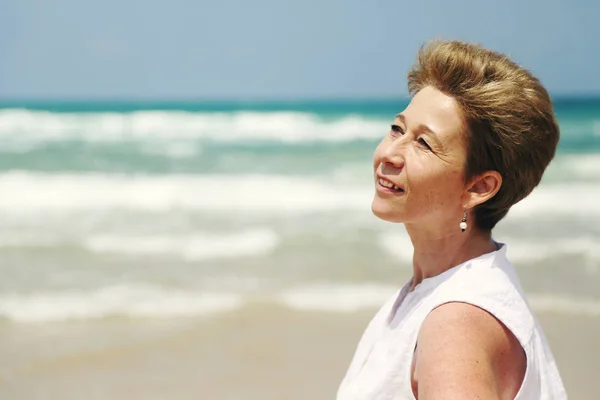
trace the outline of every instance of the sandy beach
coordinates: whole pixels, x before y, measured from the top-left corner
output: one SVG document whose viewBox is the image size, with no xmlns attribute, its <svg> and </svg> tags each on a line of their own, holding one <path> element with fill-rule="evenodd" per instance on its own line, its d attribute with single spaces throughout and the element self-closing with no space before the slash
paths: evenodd
<svg viewBox="0 0 600 400">
<path fill-rule="evenodd" d="M 221 399 L 276 400 L 333 399 L 358 340 L 373 312 L 365 311 L 343 314 L 317 312 L 295 312 L 275 307 L 248 307 L 240 311 L 205 320 L 129 321 L 125 320 L 47 325 L 40 329 L 34 325 L 3 326 L 0 332 L 2 361 L 0 367 L 0 398 L 18 400 L 49 399 Z M 597 379 L 600 327 L 599 318 L 541 314 L 540 319 L 555 353 L 570 399 L 596 399 L 600 384 Z"/>
</svg>

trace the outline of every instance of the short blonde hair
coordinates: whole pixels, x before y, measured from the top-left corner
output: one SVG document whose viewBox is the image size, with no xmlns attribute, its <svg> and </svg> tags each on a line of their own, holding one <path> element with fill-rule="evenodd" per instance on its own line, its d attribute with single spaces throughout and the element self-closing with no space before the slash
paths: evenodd
<svg viewBox="0 0 600 400">
<path fill-rule="evenodd" d="M 501 188 L 494 197 L 475 208 L 475 224 L 479 229 L 490 230 L 509 212 L 510 207 L 527 196 L 539 183 L 546 168 L 554 157 L 559 138 L 559 127 L 554 114 L 551 98 L 538 79 L 504 55 L 484 48 L 478 45 L 455 41 L 433 41 L 421 48 L 416 63 L 408 74 L 408 92 L 413 95 L 426 86 L 432 86 L 455 99 L 461 107 L 467 128 L 466 134 L 467 154 L 465 177 L 467 181 L 488 170 L 498 171 L 504 179 Z"/>
</svg>

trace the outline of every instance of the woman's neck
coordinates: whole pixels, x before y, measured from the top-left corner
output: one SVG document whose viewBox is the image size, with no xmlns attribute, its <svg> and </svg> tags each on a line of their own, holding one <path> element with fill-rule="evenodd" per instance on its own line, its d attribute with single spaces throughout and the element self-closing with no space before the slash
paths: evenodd
<svg viewBox="0 0 600 400">
<path fill-rule="evenodd" d="M 431 233 L 413 229 L 407 226 L 407 230 L 412 242 L 414 248 L 413 259 L 413 277 L 411 290 L 413 289 L 425 279 L 436 276 L 455 266 L 482 255 L 497 250 L 496 243 L 492 240 L 490 232 L 482 232 L 478 230 L 469 230 L 465 232 L 461 232 L 457 228 L 454 232 L 444 235 L 431 235 Z"/>
</svg>

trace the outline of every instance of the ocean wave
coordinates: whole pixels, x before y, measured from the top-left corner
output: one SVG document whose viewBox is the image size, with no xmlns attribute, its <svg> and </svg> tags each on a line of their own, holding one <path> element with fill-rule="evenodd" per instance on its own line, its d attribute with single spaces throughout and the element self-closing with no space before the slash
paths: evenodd
<svg viewBox="0 0 600 400">
<path fill-rule="evenodd" d="M 373 191 L 349 185 L 339 185 L 327 179 L 303 177 L 264 175 L 200 175 L 138 176 L 91 174 L 42 174 L 22 172 L 0 173 L 0 212 L 30 212 L 41 213 L 49 211 L 68 212 L 118 209 L 153 212 L 161 212 L 175 210 L 188 210 L 246 212 L 262 211 L 267 212 L 291 212 L 359 209 L 368 207 Z"/>
<path fill-rule="evenodd" d="M 509 212 L 510 218 L 521 218 L 536 215 L 542 215 L 547 217 L 551 217 L 559 215 L 567 216 L 590 217 L 596 217 L 600 216 L 600 203 L 598 199 L 600 195 L 600 185 L 594 182 L 589 184 L 576 182 L 568 183 L 562 182 L 537 187 L 528 197 L 513 206 Z"/>
<path fill-rule="evenodd" d="M 529 239 L 505 233 L 502 237 L 496 237 L 497 240 L 507 244 L 507 256 L 514 264 L 526 264 L 555 259 L 562 256 L 580 256 L 584 260 L 595 262 L 600 260 L 600 238 L 595 238 L 591 236 L 573 236 L 553 238 L 542 236 L 537 240 Z M 386 232 L 379 235 L 378 242 L 380 248 L 390 255 L 407 264 L 412 264 L 413 247 L 409 237 L 404 229 L 392 232 Z"/>
<path fill-rule="evenodd" d="M 94 252 L 139 256 L 174 255 L 188 261 L 195 261 L 211 259 L 233 258 L 247 256 L 252 256 L 268 254 L 278 245 L 279 237 L 275 232 L 267 229 L 254 229 L 233 233 L 224 234 L 210 233 L 197 233 L 185 236 L 125 236 L 111 235 L 93 236 L 84 240 L 84 247 Z"/>
<path fill-rule="evenodd" d="M 600 154 L 565 154 L 557 156 L 552 162 L 548 168 L 544 176 L 544 182 L 557 182 L 561 181 L 565 182 L 584 181 L 588 182 L 593 181 L 597 182 L 600 181 L 600 174 L 597 172 L 600 171 Z"/>
<path fill-rule="evenodd" d="M 378 309 L 393 296 L 397 294 L 399 289 L 389 285 L 373 283 L 369 284 L 331 284 L 311 285 L 290 289 L 280 294 L 279 299 L 287 308 L 298 311 L 312 311 L 345 313 L 371 309 Z M 600 299 L 586 299 L 562 295 L 542 293 L 528 293 L 527 297 L 531 307 L 535 312 L 592 317 L 600 316 Z"/>
<path fill-rule="evenodd" d="M 371 139 L 380 137 L 386 133 L 389 122 L 350 114 L 334 119 L 324 119 L 315 114 L 289 111 L 273 112 L 251 112 L 247 111 L 203 113 L 180 111 L 139 111 L 127 113 L 108 112 L 98 113 L 58 113 L 17 109 L 0 109 L 0 137 L 9 142 L 13 140 L 35 142 L 67 140 L 110 141 L 197 139 L 209 139 L 217 141 L 231 141 L 247 139 L 283 142 L 322 141 L 343 141 L 359 139 Z"/>
<path fill-rule="evenodd" d="M 560 296 L 553 294 L 548 294 L 532 293 L 527 296 L 531 306 L 536 312 L 545 313 L 550 313 L 577 316 L 596 317 L 600 316 L 600 301 L 595 299 L 579 299 L 570 297 Z"/>
<path fill-rule="evenodd" d="M 0 249 L 13 248 L 51 248 L 64 243 L 65 241 L 61 240 L 56 234 L 39 232 L 5 232 L 0 235 Z"/>
<path fill-rule="evenodd" d="M 388 254 L 398 259 L 407 264 L 412 264 L 413 256 L 413 251 L 414 249 L 409 237 L 404 228 L 400 228 L 396 231 L 392 232 L 386 232 L 379 235 L 378 242 L 379 246 Z"/>
<path fill-rule="evenodd" d="M 398 290 L 392 286 L 377 284 L 356 284 L 352 285 L 348 284 L 320 284 L 289 289 L 278 295 L 279 301 L 287 307 L 295 310 L 310 311 L 347 312 L 352 312 L 364 309 L 368 309 L 380 307 Z"/>
<path fill-rule="evenodd" d="M 533 263 L 546 260 L 552 260 L 562 256 L 579 256 L 584 260 L 594 262 L 600 261 L 600 238 L 595 238 L 590 236 L 570 237 L 553 238 L 541 238 L 538 240 L 514 238 L 507 242 L 507 255 L 512 262 L 517 263 Z"/>
<path fill-rule="evenodd" d="M 72 320 L 86 320 L 104 318 L 114 316 L 145 318 L 190 317 L 203 316 L 235 309 L 242 305 L 242 297 L 237 294 L 209 293 L 197 293 L 179 290 L 167 290 L 156 287 L 144 285 L 122 285 L 103 288 L 93 291 L 74 291 L 55 293 L 39 293 L 27 295 L 14 294 L 0 296 L 0 316 L 11 321 L 25 323 L 58 322 Z"/>
<path fill-rule="evenodd" d="M 23 213 L 39 214 L 49 212 L 64 213 L 119 210 L 141 212 L 195 211 L 210 212 L 248 213 L 259 212 L 295 214 L 310 212 L 363 211 L 369 213 L 373 193 L 373 188 L 369 178 L 359 182 L 337 181 L 331 176 L 240 175 L 125 175 L 93 174 L 51 174 L 20 172 L 0 173 L 0 214 Z M 532 194 L 511 209 L 508 218 L 528 218 L 541 216 L 545 218 L 565 217 L 600 218 L 600 186 L 594 183 L 576 182 L 570 183 L 541 184 Z"/>
<path fill-rule="evenodd" d="M 387 117 L 362 115 L 354 111 L 324 118 L 317 113 L 304 111 L 261 111 L 199 112 L 175 110 L 143 110 L 127 112 L 55 112 L 14 108 L 0 109 L 0 128 L 1 148 L 22 147 L 24 143 L 52 142 L 66 140 L 78 140 L 95 142 L 134 141 L 162 141 L 207 139 L 222 142 L 245 140 L 271 141 L 288 143 L 309 142 L 336 142 L 379 138 L 384 135 L 393 119 L 393 112 Z M 575 120 L 567 119 L 561 120 L 561 146 L 572 149 L 585 151 L 589 144 L 597 150 L 600 144 L 597 139 L 600 129 L 600 120 L 592 116 Z"/>
<path fill-rule="evenodd" d="M 153 319 L 160 318 L 185 318 L 206 317 L 239 310 L 248 305 L 261 306 L 277 306 L 295 312 L 322 312 L 344 314 L 362 311 L 376 311 L 398 293 L 399 288 L 379 283 L 346 284 L 338 283 L 323 283 L 290 288 L 270 293 L 230 293 L 202 292 L 191 290 L 161 288 L 157 286 L 137 284 L 110 286 L 90 291 L 76 290 L 56 292 L 0 295 L 0 317 L 15 323 L 40 323 L 91 320 L 95 320 L 116 317 Z M 572 316 L 593 317 L 600 317 L 600 300 L 545 293 L 529 293 L 527 297 L 532 309 L 537 313 L 546 313 Z"/>
<path fill-rule="evenodd" d="M 140 318 L 174 318 L 207 316 L 232 311 L 248 304 L 273 305 L 297 311 L 339 312 L 344 313 L 380 307 L 395 291 L 393 287 L 377 284 L 334 285 L 326 284 L 293 288 L 271 293 L 204 293 L 188 289 L 165 289 L 157 286 L 141 284 L 130 284 L 105 287 L 90 291 L 78 290 L 0 295 L 0 317 L 16 323 L 34 323 L 61 322 L 77 320 L 94 320 L 115 317 Z"/>
</svg>

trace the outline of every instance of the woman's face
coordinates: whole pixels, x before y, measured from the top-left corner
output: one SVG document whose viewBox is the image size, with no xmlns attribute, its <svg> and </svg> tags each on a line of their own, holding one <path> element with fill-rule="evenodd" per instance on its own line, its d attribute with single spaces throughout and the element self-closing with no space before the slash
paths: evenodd
<svg viewBox="0 0 600 400">
<path fill-rule="evenodd" d="M 374 153 L 374 166 L 376 191 L 372 205 L 372 212 L 380 218 L 392 222 L 401 222 L 407 224 L 416 224 L 423 227 L 441 227 L 445 224 L 454 224 L 457 230 L 462 216 L 463 204 L 465 196 L 464 171 L 466 152 L 462 114 L 456 101 L 433 87 L 427 86 L 415 95 L 406 109 L 397 115 L 390 130 L 382 140 Z"/>
</svg>

